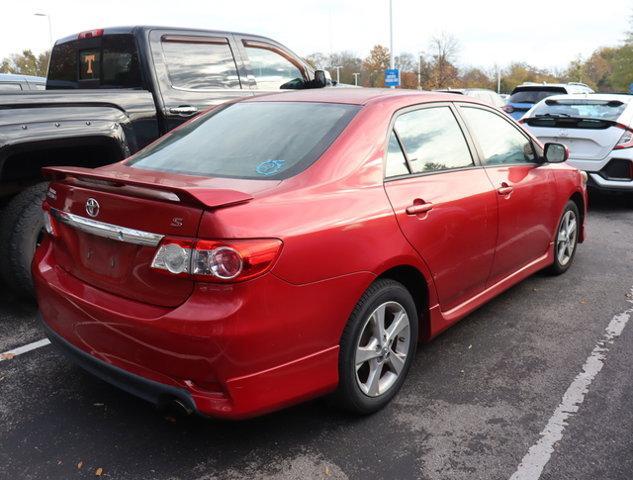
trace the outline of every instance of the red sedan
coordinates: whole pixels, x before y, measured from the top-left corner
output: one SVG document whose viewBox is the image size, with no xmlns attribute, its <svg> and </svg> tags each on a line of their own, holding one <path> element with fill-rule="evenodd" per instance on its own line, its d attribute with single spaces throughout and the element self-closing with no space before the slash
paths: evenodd
<svg viewBox="0 0 633 480">
<path fill-rule="evenodd" d="M 51 340 L 92 373 L 156 404 L 176 403 L 186 410 L 219 417 L 242 418 L 268 412 L 318 395 L 331 394 L 341 406 L 359 413 L 373 412 L 387 404 L 402 386 L 420 340 L 427 341 L 501 292 L 542 268 L 559 275 L 571 266 L 578 242 L 583 240 L 587 201 L 584 174 L 565 165 L 566 148 L 556 143 L 543 146 L 503 113 L 460 95 L 343 88 L 282 93 L 226 104 L 192 120 L 121 163 L 96 169 L 49 168 L 52 181 L 44 207 L 48 234 L 36 254 L 33 269 L 41 315 Z"/>
</svg>

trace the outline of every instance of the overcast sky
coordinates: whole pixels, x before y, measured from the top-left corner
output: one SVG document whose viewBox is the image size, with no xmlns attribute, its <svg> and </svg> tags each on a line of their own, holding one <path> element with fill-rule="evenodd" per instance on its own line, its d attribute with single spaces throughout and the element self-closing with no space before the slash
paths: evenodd
<svg viewBox="0 0 633 480">
<path fill-rule="evenodd" d="M 84 30 L 109 26 L 142 24 L 207 28 L 249 32 L 272 37 L 301 55 L 317 52 L 348 50 L 364 57 L 372 46 L 378 43 L 388 45 L 388 0 L 326 0 L 308 1 L 267 0 L 208 1 L 188 0 L 81 0 L 21 0 L 9 2 L 2 7 L 2 24 L 0 30 L 0 58 L 28 47 L 38 53 L 49 46 L 47 18 L 34 16 L 35 11 L 51 14 L 53 38 L 58 38 Z M 497 63 L 503 66 L 513 61 L 524 61 L 539 67 L 562 68 L 579 55 L 586 57 L 597 47 L 621 43 L 629 26 L 629 19 L 633 11 L 633 0 L 604 0 L 599 2 L 584 0 L 476 0 L 394 0 L 394 51 L 415 53 L 428 49 L 430 36 L 443 31 L 453 34 L 461 43 L 457 61 L 460 66 L 474 65 L 489 68 Z"/>
</svg>

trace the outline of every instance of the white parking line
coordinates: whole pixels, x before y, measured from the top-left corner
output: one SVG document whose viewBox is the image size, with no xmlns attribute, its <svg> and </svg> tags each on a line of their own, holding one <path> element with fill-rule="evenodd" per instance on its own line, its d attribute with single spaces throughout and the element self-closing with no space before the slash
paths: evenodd
<svg viewBox="0 0 633 480">
<path fill-rule="evenodd" d="M 568 418 L 578 411 L 592 382 L 603 367 L 609 349 L 607 345 L 612 344 L 620 335 L 633 313 L 633 307 L 614 316 L 606 328 L 604 333 L 585 362 L 582 370 L 571 384 L 563 396 L 562 400 L 540 435 L 538 442 L 532 446 L 523 458 L 516 471 L 509 480 L 538 480 L 551 457 L 555 444 L 561 440 Z M 628 297 L 633 299 L 633 287 Z M 632 299 L 627 302 L 633 303 Z"/>
<path fill-rule="evenodd" d="M 14 357 L 42 347 L 46 346 L 50 344 L 50 340 L 46 338 L 17 348 L 1 353 L 0 354 L 0 362 L 11 359 Z"/>
</svg>

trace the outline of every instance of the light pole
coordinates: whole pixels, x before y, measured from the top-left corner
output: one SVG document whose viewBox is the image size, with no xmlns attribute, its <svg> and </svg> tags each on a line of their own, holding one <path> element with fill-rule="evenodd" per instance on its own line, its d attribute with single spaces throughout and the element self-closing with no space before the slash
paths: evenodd
<svg viewBox="0 0 633 480">
<path fill-rule="evenodd" d="M 52 48 L 53 43 L 52 26 L 51 17 L 50 15 L 46 13 L 38 12 L 39 13 L 34 13 L 34 16 L 42 17 L 46 17 L 48 21 L 49 45 L 49 48 Z"/>
<path fill-rule="evenodd" d="M 392 5 L 393 1 L 389 0 L 389 19 L 390 41 L 390 69 L 394 70 L 395 66 L 395 62 L 393 44 L 393 10 Z M 395 88 L 395 86 L 391 86 L 390 88 Z"/>
<path fill-rule="evenodd" d="M 355 72 L 353 74 L 354 78 L 354 82 L 355 86 L 358 86 L 358 78 L 360 74 L 361 73 Z"/>
<path fill-rule="evenodd" d="M 336 69 L 336 78 L 337 84 L 340 83 L 340 69 L 343 67 L 339 65 L 340 66 L 333 66 L 331 67 Z"/>
</svg>

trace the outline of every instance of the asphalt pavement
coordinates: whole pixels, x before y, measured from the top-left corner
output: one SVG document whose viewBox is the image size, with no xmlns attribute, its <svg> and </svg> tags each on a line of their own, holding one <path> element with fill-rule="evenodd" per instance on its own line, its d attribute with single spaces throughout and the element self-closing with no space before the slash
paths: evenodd
<svg viewBox="0 0 633 480">
<path fill-rule="evenodd" d="M 534 480 L 633 479 L 633 322 L 625 324 L 633 312 L 633 203 L 621 197 L 592 198 L 587 241 L 579 247 L 573 267 L 560 278 L 536 274 L 472 314 L 429 344 L 421 345 L 405 386 L 390 406 L 373 416 L 356 418 L 333 409 L 321 399 L 249 421 L 225 422 L 178 416 L 156 411 L 153 407 L 83 372 L 49 345 L 0 361 L 0 479 L 67 479 L 80 478 L 193 480 L 232 479 L 509 479 Z M 34 319 L 36 309 L 4 292 L 0 294 L 0 353 L 43 339 L 43 331 Z M 614 334 L 613 322 L 623 328 Z"/>
</svg>

